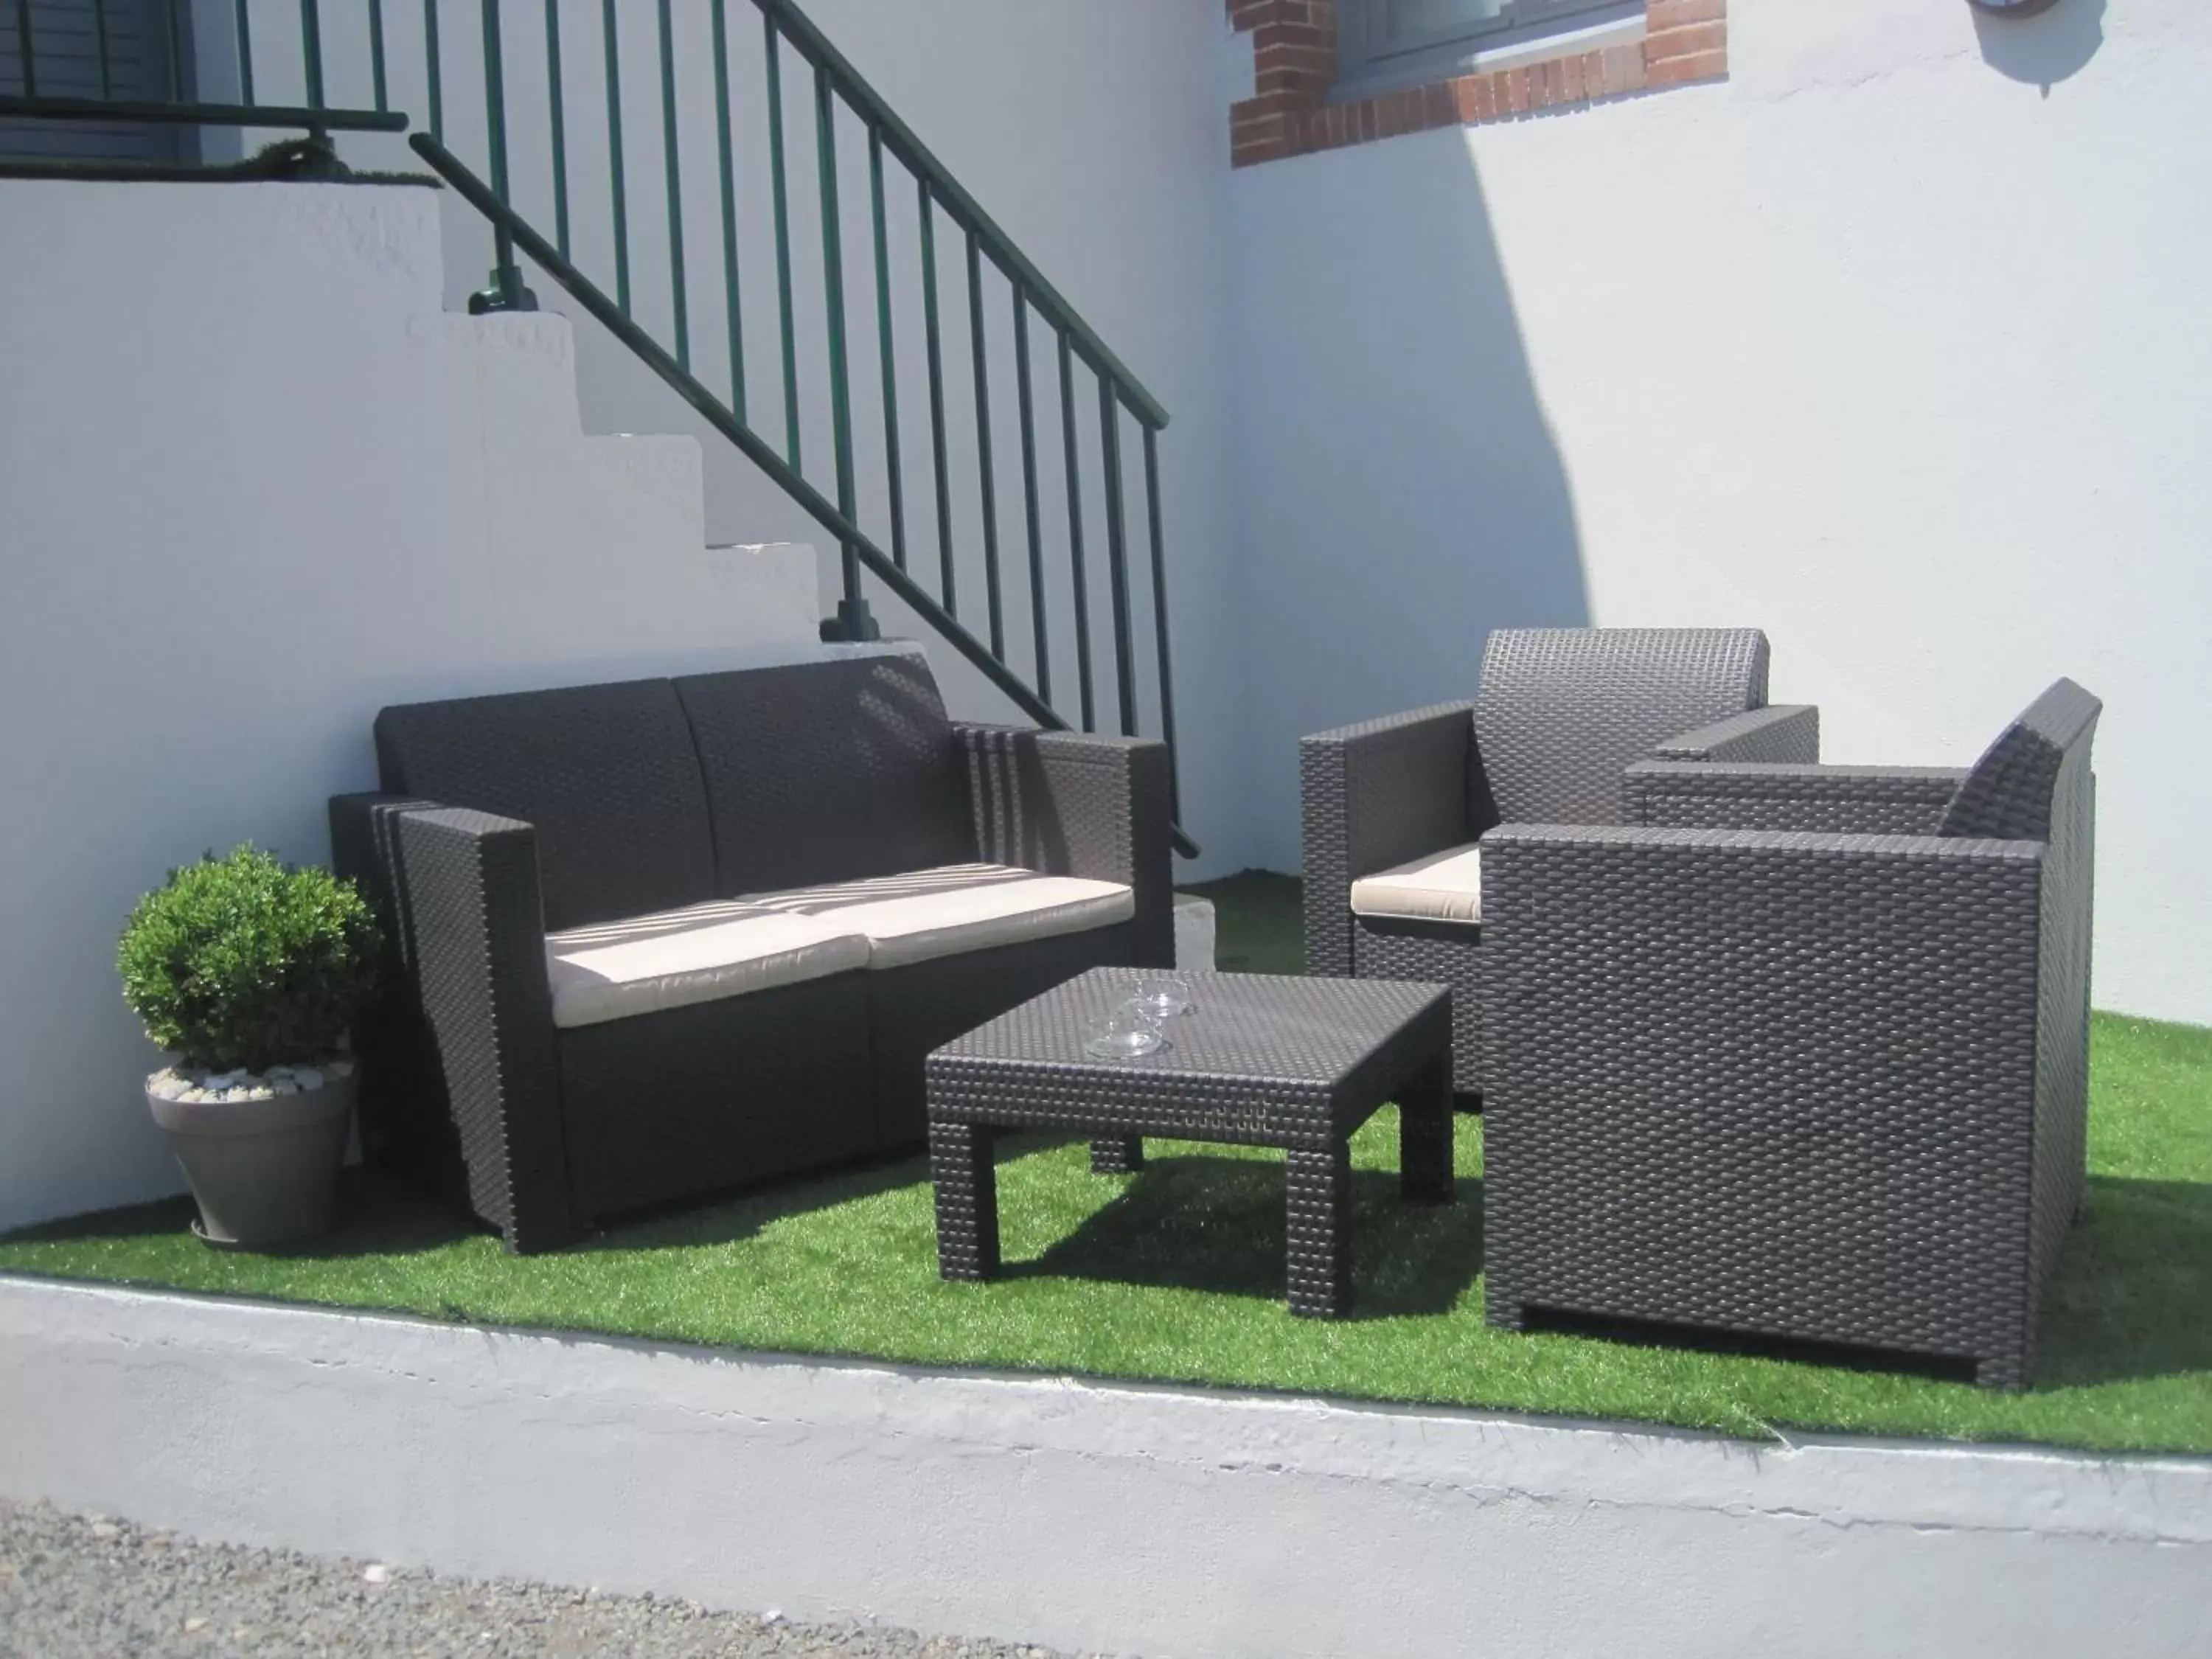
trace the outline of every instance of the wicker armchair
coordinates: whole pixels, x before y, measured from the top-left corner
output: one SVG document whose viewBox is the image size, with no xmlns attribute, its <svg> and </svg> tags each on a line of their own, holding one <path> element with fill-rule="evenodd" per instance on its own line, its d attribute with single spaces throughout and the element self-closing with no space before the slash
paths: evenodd
<svg viewBox="0 0 2212 1659">
<path fill-rule="evenodd" d="M 1092 965 L 1167 965 L 1173 951 L 1167 753 L 1159 743 L 953 723 L 918 657 L 888 655 L 388 708 L 375 724 L 382 792 L 331 802 L 335 862 L 369 892 L 393 941 L 392 997 L 364 1040 L 363 1147 L 371 1161 L 460 1194 L 520 1251 L 557 1247 L 605 1218 L 923 1141 L 923 1059 L 931 1048 Z"/>
<path fill-rule="evenodd" d="M 2075 684 L 2059 680 L 1968 771 L 1656 762 L 1628 769 L 1637 827 L 1505 825 L 1484 841 L 1487 1046 L 1486 1242 L 1489 1321 L 1517 1328 L 1538 1308 L 1962 1358 L 1985 1385 L 2021 1385 L 2030 1375 L 2039 1308 L 2083 1194 L 2094 810 L 2090 749 L 2100 704 Z"/>
<path fill-rule="evenodd" d="M 1479 840 L 1500 822 L 1628 823 L 1624 774 L 1629 763 L 1657 755 L 1680 760 L 1812 760 L 1817 751 L 1817 714 L 1808 708 L 1765 708 L 1768 641 L 1753 629 L 1509 629 L 1489 636 L 1477 702 L 1440 705 L 1304 738 L 1300 747 L 1307 971 L 1328 976 L 1439 981 L 1454 986 L 1455 1087 L 1463 1094 L 1483 1091 L 1480 984 L 1484 925 Z"/>
</svg>

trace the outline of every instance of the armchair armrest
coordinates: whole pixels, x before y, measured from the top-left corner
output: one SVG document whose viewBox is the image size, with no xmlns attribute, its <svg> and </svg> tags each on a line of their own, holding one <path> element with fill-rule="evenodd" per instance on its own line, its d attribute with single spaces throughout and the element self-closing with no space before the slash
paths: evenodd
<svg viewBox="0 0 2212 1659">
<path fill-rule="evenodd" d="M 1856 835 L 1933 836 L 1966 774 L 1958 769 L 1856 767 L 1662 760 L 1633 763 L 1626 771 L 1626 816 L 1631 824 L 1690 829 L 1733 829 Z"/>
<path fill-rule="evenodd" d="M 349 832 L 364 815 L 388 849 L 392 894 L 406 972 L 402 996 L 413 999 L 465 1159 L 471 1201 L 478 1214 L 499 1227 L 515 1252 L 541 1251 L 573 1241 L 580 1232 L 571 1206 L 533 829 L 525 823 L 480 812 L 386 798 L 381 804 L 345 807 Z"/>
<path fill-rule="evenodd" d="M 1474 744 L 1472 704 L 1456 702 L 1333 729 L 1300 739 L 1300 770 L 1304 921 L 1308 973 L 1348 977 L 1352 971 L 1350 886 L 1357 878 L 1470 840 L 1468 771 Z"/>
<path fill-rule="evenodd" d="M 1773 705 L 1741 714 L 1676 737 L 1654 750 L 1654 757 L 1662 760 L 1813 764 L 1819 761 L 1819 710 L 1813 705 Z"/>
<path fill-rule="evenodd" d="M 1168 750 L 1158 740 L 957 722 L 953 728 L 965 756 L 971 817 L 979 857 L 1044 872 L 1126 883 L 1134 890 L 1137 965 L 1171 967 L 1174 955 L 1170 777 Z"/>
</svg>

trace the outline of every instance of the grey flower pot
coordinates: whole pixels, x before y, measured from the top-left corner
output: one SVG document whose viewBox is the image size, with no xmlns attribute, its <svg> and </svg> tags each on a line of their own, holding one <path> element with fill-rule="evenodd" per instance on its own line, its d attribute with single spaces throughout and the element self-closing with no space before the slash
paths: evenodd
<svg viewBox="0 0 2212 1659">
<path fill-rule="evenodd" d="M 256 1101 L 180 1101 L 147 1091 L 153 1115 L 169 1139 L 198 1204 L 201 1235 L 211 1243 L 259 1247 L 295 1241 L 329 1231 L 336 1223 L 337 1179 L 347 1145 L 359 1077 L 356 1074 L 325 1079 L 320 1087 Z"/>
</svg>

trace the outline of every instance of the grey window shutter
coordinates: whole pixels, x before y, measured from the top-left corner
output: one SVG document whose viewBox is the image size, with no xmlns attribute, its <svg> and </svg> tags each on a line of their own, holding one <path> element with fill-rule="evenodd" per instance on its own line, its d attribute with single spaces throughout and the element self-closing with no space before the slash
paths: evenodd
<svg viewBox="0 0 2212 1659">
<path fill-rule="evenodd" d="M 15 0 L 0 9 L 0 94 L 20 95 L 28 88 L 15 7 L 27 5 L 36 92 L 40 96 L 97 99 L 104 96 L 95 0 Z M 191 5 L 167 0 L 106 0 L 107 82 L 106 95 L 120 101 L 167 102 L 191 98 Z M 63 122 L 0 118 L 0 164 L 9 160 L 58 160 L 172 162 L 191 160 L 198 152 L 192 128 L 146 122 Z M 173 33 L 176 46 L 173 75 L 171 46 Z"/>
</svg>

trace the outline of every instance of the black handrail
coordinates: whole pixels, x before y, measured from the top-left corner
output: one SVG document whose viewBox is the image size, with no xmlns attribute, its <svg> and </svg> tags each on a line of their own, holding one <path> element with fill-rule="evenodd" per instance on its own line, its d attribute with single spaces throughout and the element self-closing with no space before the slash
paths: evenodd
<svg viewBox="0 0 2212 1659">
<path fill-rule="evenodd" d="M 0 117 L 62 120 L 92 120 L 256 128 L 291 128 L 359 131 L 401 132 L 407 129 L 410 118 L 403 112 L 259 105 L 151 102 L 100 99 L 18 96 L 0 94 Z"/>
<path fill-rule="evenodd" d="M 905 573 L 860 526 L 829 501 L 575 267 L 441 143 L 426 133 L 411 136 L 409 144 L 446 182 L 730 441 L 842 544 L 852 549 L 869 570 L 903 602 L 918 611 L 1024 714 L 1048 730 L 1067 730 L 1069 724 Z M 1188 858 L 1200 850 L 1178 824 L 1174 830 L 1176 846 Z"/>
</svg>

